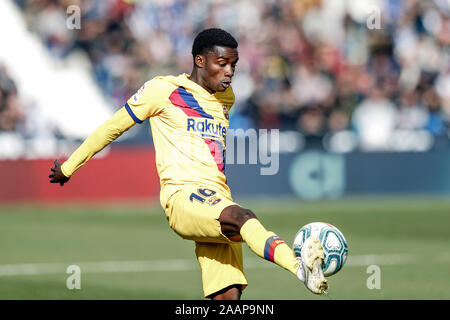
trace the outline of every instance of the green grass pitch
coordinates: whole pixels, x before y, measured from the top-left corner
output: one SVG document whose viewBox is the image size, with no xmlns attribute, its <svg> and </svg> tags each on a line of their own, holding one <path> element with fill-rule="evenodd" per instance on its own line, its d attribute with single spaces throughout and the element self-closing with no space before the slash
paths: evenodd
<svg viewBox="0 0 450 320">
<path fill-rule="evenodd" d="M 51 207 L 27 205 L 2 205 L 0 209 L 0 299 L 203 299 L 200 272 L 194 253 L 194 243 L 182 239 L 171 230 L 160 207 L 147 205 L 60 205 Z M 239 201 L 242 206 L 252 209 L 267 228 L 291 244 L 295 234 L 302 225 L 315 221 L 324 221 L 336 225 L 345 235 L 349 246 L 349 257 L 345 266 L 339 273 L 329 278 L 330 289 L 327 296 L 314 296 L 293 275 L 269 262 L 259 258 L 244 245 L 244 266 L 249 285 L 243 294 L 242 299 L 288 299 L 450 299 L 450 290 L 448 285 L 450 258 L 450 202 L 449 198 L 404 197 L 400 198 L 372 198 L 305 202 L 294 200 Z M 75 263 L 81 267 L 81 289 L 68 290 L 66 267 Z M 374 274 L 366 272 L 369 265 L 377 265 L 380 269 L 380 288 L 369 289 L 366 282 Z"/>
</svg>

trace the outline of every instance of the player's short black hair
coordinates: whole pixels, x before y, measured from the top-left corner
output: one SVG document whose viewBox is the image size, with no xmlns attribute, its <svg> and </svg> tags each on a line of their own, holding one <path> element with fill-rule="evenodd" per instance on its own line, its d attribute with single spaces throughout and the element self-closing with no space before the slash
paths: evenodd
<svg viewBox="0 0 450 320">
<path fill-rule="evenodd" d="M 192 48 L 192 54 L 195 59 L 196 54 L 201 54 L 208 50 L 212 50 L 214 46 L 221 46 L 233 48 L 237 48 L 238 44 L 234 37 L 229 33 L 223 29 L 215 28 L 210 28 L 202 31 L 198 34 L 194 40 Z"/>
</svg>

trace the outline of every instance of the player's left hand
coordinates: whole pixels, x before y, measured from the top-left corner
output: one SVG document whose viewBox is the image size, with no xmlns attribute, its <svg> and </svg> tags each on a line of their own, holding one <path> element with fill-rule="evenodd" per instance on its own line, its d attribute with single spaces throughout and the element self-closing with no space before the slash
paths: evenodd
<svg viewBox="0 0 450 320">
<path fill-rule="evenodd" d="M 54 164 L 51 168 L 52 173 L 49 175 L 50 181 L 50 183 L 59 183 L 62 187 L 64 184 L 64 183 L 68 182 L 70 178 L 66 177 L 63 173 L 61 169 L 61 163 L 59 163 L 58 159 L 55 159 Z"/>
</svg>

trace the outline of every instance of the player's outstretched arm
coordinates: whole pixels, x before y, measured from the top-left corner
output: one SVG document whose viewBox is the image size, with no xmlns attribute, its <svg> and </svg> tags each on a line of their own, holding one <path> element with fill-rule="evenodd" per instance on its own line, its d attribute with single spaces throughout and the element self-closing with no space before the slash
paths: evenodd
<svg viewBox="0 0 450 320">
<path fill-rule="evenodd" d="M 51 183 L 60 183 L 61 186 L 68 182 L 73 173 L 83 165 L 96 154 L 116 139 L 136 123 L 134 121 L 130 116 L 124 107 L 123 107 L 93 132 L 68 159 L 68 160 L 61 164 L 55 159 L 55 166 L 51 168 L 51 173 L 49 176 Z"/>
</svg>

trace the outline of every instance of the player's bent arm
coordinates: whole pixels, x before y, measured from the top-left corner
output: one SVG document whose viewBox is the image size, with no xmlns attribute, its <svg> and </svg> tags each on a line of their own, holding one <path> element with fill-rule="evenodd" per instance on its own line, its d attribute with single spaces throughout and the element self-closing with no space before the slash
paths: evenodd
<svg viewBox="0 0 450 320">
<path fill-rule="evenodd" d="M 96 154 L 124 133 L 136 123 L 130 116 L 124 106 L 116 112 L 116 113 L 93 132 L 68 159 L 68 160 L 61 165 L 61 170 L 64 175 L 69 178 L 73 175 L 73 173 L 83 165 Z"/>
</svg>

